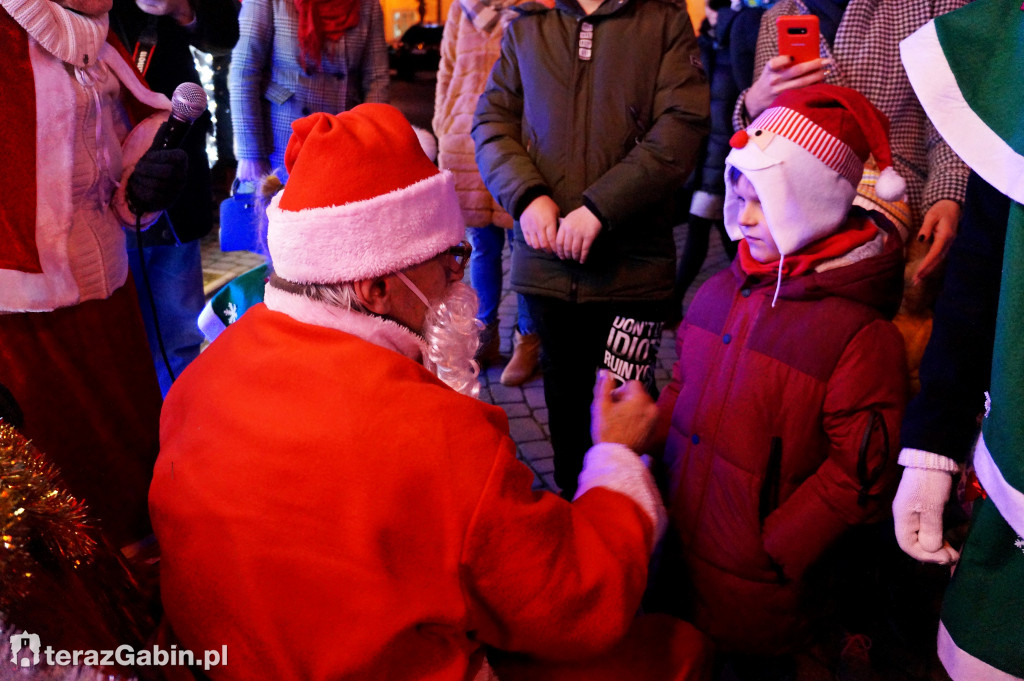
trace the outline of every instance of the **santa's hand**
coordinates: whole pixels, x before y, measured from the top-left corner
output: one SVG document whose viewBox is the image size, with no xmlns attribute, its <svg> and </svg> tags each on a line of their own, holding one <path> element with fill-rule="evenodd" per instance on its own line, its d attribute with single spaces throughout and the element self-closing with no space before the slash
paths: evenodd
<svg viewBox="0 0 1024 681">
<path fill-rule="evenodd" d="M 638 452 L 646 441 L 658 415 L 657 405 L 641 383 L 637 381 L 629 381 L 617 389 L 614 388 L 615 380 L 610 371 L 603 369 L 598 372 L 591 409 L 591 434 L 594 444 L 606 442 L 622 444 Z"/>
<path fill-rule="evenodd" d="M 955 563 L 959 558 L 959 554 L 943 537 L 943 510 L 950 493 L 952 477 L 950 473 L 941 470 L 907 467 L 904 471 L 893 505 L 896 538 L 900 546 L 908 555 L 922 562 L 945 564 Z"/>
</svg>

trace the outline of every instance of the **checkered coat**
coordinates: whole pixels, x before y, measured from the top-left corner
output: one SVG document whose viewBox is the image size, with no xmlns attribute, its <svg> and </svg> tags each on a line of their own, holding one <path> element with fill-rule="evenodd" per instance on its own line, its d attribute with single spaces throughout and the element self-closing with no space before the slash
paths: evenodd
<svg viewBox="0 0 1024 681">
<path fill-rule="evenodd" d="M 360 0 L 359 24 L 345 32 L 338 41 L 326 41 L 321 62 L 306 73 L 301 66 L 298 34 L 298 14 L 291 0 L 245 0 L 239 16 L 240 36 L 232 54 L 229 84 L 236 158 L 250 160 L 269 160 L 272 167 L 281 168 L 293 120 L 318 112 L 341 113 L 363 102 L 387 102 L 389 93 L 389 76 L 382 10 L 377 0 Z"/>
<path fill-rule="evenodd" d="M 849 0 L 832 47 L 821 39 L 821 56 L 832 59 L 835 65 L 827 74 L 825 82 L 859 90 L 890 119 L 890 144 L 896 169 L 907 182 L 907 199 L 913 213 L 912 220 L 915 231 L 928 208 L 938 200 L 949 199 L 962 203 L 969 170 L 942 139 L 926 116 L 907 78 L 899 57 L 899 42 L 933 18 L 967 4 L 967 0 Z M 754 77 L 759 76 L 768 60 L 778 54 L 775 20 L 779 15 L 810 14 L 809 10 L 802 0 L 780 0 L 763 16 L 755 58 Z M 738 99 L 733 121 L 737 130 L 750 123 L 746 116 L 744 91 Z"/>
</svg>

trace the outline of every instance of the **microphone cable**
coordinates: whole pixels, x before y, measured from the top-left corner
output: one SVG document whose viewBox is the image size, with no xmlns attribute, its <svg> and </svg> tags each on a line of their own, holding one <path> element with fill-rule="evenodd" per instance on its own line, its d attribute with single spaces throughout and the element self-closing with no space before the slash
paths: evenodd
<svg viewBox="0 0 1024 681">
<path fill-rule="evenodd" d="M 201 85 L 187 81 L 175 88 L 171 98 L 171 110 L 168 120 L 161 128 L 163 136 L 160 140 L 155 139 L 153 148 L 159 149 L 180 148 L 185 137 L 195 120 L 207 110 L 207 96 Z M 148 299 L 153 315 L 154 327 L 160 352 L 172 383 L 177 379 L 171 366 L 162 337 L 154 295 L 150 283 L 144 255 L 144 250 L 141 244 L 141 215 L 132 208 L 135 220 L 136 247 Z"/>
<path fill-rule="evenodd" d="M 147 297 L 152 314 L 155 333 L 160 353 L 172 383 L 176 380 L 176 376 L 171 366 L 162 337 L 155 299 L 151 286 L 145 261 L 144 250 L 141 244 L 141 216 L 136 213 L 134 227 L 136 238 L 136 250 L 138 254 L 140 266 L 146 290 Z"/>
</svg>

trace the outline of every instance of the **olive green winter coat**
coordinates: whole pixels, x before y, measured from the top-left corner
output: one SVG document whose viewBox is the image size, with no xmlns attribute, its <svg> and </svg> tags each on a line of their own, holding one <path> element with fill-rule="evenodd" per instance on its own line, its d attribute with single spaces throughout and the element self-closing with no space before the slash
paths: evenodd
<svg viewBox="0 0 1024 681">
<path fill-rule="evenodd" d="M 578 302 L 670 299 L 675 269 L 672 210 L 674 198 L 694 166 L 701 141 L 708 131 L 709 91 L 692 27 L 685 8 L 659 0 L 609 0 L 587 17 L 573 0 L 559 0 L 553 10 L 533 3 L 519 7 L 524 15 L 507 26 L 501 53 L 477 107 L 473 131 L 477 162 L 487 188 L 516 220 L 511 286 L 519 292 Z M 601 219 L 603 226 L 584 265 L 527 247 L 517 220 L 530 201 L 545 193 L 554 199 L 562 216 L 585 204 Z"/>
</svg>

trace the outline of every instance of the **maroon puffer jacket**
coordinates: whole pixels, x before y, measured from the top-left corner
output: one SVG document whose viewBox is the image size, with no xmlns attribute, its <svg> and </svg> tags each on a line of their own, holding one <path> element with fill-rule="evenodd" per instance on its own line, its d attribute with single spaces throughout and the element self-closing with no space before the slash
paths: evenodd
<svg viewBox="0 0 1024 681">
<path fill-rule="evenodd" d="M 669 504 L 675 533 L 667 545 L 685 574 L 676 575 L 679 584 L 687 584 L 694 622 L 724 649 L 748 652 L 781 652 L 801 642 L 807 622 L 805 572 L 848 527 L 886 517 L 897 478 L 898 429 L 908 394 L 902 336 L 888 319 L 899 304 L 903 263 L 900 239 L 890 235 L 882 253 L 838 268 L 784 280 L 776 307 L 771 306 L 776 280 L 747 277 L 737 265 L 711 279 L 699 291 L 678 331 L 675 376 L 658 401 L 664 417 L 672 413 L 664 457 L 669 473 Z"/>
</svg>

